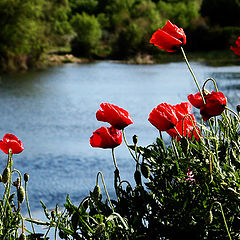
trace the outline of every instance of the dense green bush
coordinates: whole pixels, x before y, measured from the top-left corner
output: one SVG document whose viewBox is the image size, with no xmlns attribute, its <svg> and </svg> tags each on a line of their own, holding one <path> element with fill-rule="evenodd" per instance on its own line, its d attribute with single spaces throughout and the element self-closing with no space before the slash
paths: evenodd
<svg viewBox="0 0 240 240">
<path fill-rule="evenodd" d="M 102 33 L 101 27 L 97 19 L 94 15 L 89 15 L 83 12 L 81 15 L 77 14 L 72 18 L 71 23 L 73 28 L 76 33 L 76 37 L 73 39 L 71 43 L 72 49 L 73 54 L 77 56 L 92 57 L 93 55 L 97 55 L 99 48 L 100 45 L 99 40 L 101 39 Z"/>
</svg>

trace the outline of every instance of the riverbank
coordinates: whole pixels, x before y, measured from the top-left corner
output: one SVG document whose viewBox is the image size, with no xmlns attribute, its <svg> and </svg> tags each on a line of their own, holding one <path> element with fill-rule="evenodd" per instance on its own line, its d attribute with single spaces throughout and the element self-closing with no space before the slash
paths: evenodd
<svg viewBox="0 0 240 240">
<path fill-rule="evenodd" d="M 221 51 L 197 52 L 187 52 L 188 57 L 191 61 L 200 62 L 204 62 L 208 65 L 213 66 L 221 66 L 240 65 L 240 57 L 233 54 L 233 52 L 229 50 L 225 50 Z M 160 53 L 156 55 L 142 54 L 138 54 L 134 57 L 130 57 L 127 59 L 122 60 L 110 59 L 104 59 L 106 60 L 110 60 L 114 62 L 121 62 L 129 64 L 158 64 L 172 62 L 179 62 L 183 61 L 182 53 L 173 53 L 170 55 L 164 52 L 160 52 Z M 87 63 L 92 62 L 97 60 L 93 59 L 80 58 L 76 57 L 68 52 L 50 52 L 45 54 L 41 60 L 39 67 L 48 66 L 54 66 L 67 63 Z"/>
<path fill-rule="evenodd" d="M 113 59 L 94 59 L 80 58 L 75 56 L 67 49 L 57 49 L 50 51 L 43 54 L 37 63 L 33 68 L 29 68 L 25 63 L 23 68 L 22 65 L 19 65 L 19 69 L 13 68 L 8 68 L 0 70 L 0 72 L 8 73 L 12 73 L 25 72 L 31 69 L 42 69 L 47 68 L 53 66 L 57 66 L 70 63 L 76 63 L 80 64 L 85 63 L 91 63 L 97 61 L 107 60 L 113 62 L 128 64 L 163 64 L 173 62 L 180 62 L 184 60 L 180 52 L 176 52 L 169 54 L 159 51 L 159 54 L 154 55 L 146 54 L 140 54 L 140 53 L 135 56 L 123 60 Z M 240 65 L 240 57 L 236 55 L 230 50 L 217 51 L 199 52 L 189 52 L 186 50 L 188 58 L 193 62 L 203 62 L 207 65 L 212 66 L 223 66 Z"/>
</svg>

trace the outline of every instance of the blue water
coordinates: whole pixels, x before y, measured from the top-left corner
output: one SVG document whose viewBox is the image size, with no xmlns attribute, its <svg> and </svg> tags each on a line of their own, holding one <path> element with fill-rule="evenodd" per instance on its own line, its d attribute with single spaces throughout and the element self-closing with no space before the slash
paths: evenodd
<svg viewBox="0 0 240 240">
<path fill-rule="evenodd" d="M 175 104 L 186 101 L 188 94 L 197 92 L 197 88 L 184 62 L 152 65 L 131 65 L 108 62 L 97 62 L 89 64 L 68 64 L 37 71 L 20 74 L 2 75 L 0 79 L 0 139 L 6 133 L 13 133 L 23 141 L 25 149 L 20 155 L 14 155 L 14 167 L 24 174 L 26 172 L 31 176 L 28 187 L 30 204 L 33 211 L 41 210 L 40 199 L 44 202 L 49 209 L 54 208 L 56 203 L 62 206 L 68 193 L 73 202 L 77 204 L 95 187 L 97 171 L 102 171 L 110 194 L 114 198 L 113 185 L 113 164 L 110 150 L 93 148 L 89 144 L 89 138 L 96 129 L 102 126 L 108 126 L 107 123 L 98 122 L 94 116 L 101 102 L 110 102 L 127 110 L 135 123 L 126 128 L 127 139 L 130 144 L 134 133 L 138 136 L 140 145 L 147 145 L 152 143 L 158 135 L 158 131 L 148 122 L 148 116 L 152 109 L 160 103 L 164 102 Z M 212 67 L 208 66 L 203 63 L 192 62 L 191 65 L 201 85 L 205 79 L 212 77 L 216 79 L 220 90 L 228 97 L 231 108 L 240 103 L 240 66 Z M 116 148 L 116 156 L 122 178 L 133 182 L 133 173 L 135 166 L 134 162 L 131 158 L 126 148 L 123 144 Z M 4 168 L 7 156 L 0 151 L 0 172 Z M 210 81 L 206 86 L 212 89 Z M 4 189 L 0 185 L 0 192 Z"/>
</svg>

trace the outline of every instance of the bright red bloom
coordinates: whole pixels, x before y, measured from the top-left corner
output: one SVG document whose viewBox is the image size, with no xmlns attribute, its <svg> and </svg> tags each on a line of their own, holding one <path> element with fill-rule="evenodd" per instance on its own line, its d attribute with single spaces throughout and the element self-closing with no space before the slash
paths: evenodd
<svg viewBox="0 0 240 240">
<path fill-rule="evenodd" d="M 24 150 L 22 141 L 18 139 L 15 135 L 6 133 L 8 134 L 5 134 L 2 141 L 1 139 L 0 141 L 0 148 L 3 152 L 7 154 L 9 153 L 9 149 L 11 149 L 13 154 L 18 154 L 22 152 Z"/>
<path fill-rule="evenodd" d="M 96 130 L 90 138 L 90 144 L 92 147 L 107 148 L 114 148 L 121 144 L 122 142 L 122 132 L 112 126 L 108 128 L 106 127 L 102 127 Z"/>
<path fill-rule="evenodd" d="M 174 107 L 171 105 L 166 103 L 162 103 L 152 110 L 153 111 L 149 114 L 149 118 L 148 119 L 151 124 L 155 126 L 158 130 L 163 131 L 165 131 L 172 128 L 177 124 L 178 120 L 177 116 L 176 115 Z"/>
<path fill-rule="evenodd" d="M 148 119 L 151 124 L 161 131 L 166 131 L 170 129 L 174 128 L 181 119 L 186 115 L 191 113 L 191 104 L 189 103 L 184 103 L 178 104 L 174 106 L 166 103 L 162 103 L 152 110 L 152 111 L 149 115 Z"/>
<path fill-rule="evenodd" d="M 231 46 L 230 49 L 233 50 L 236 55 L 240 55 L 240 35 L 235 42 L 236 47 Z"/>
<path fill-rule="evenodd" d="M 100 109 L 97 111 L 96 116 L 97 120 L 110 123 L 111 125 L 120 130 L 133 123 L 133 121 L 131 117 L 127 111 L 119 107 L 109 103 L 103 103 L 99 106 L 103 109 L 102 110 Z"/>
<path fill-rule="evenodd" d="M 178 28 L 177 26 L 173 24 L 168 20 L 166 25 L 161 29 L 159 29 L 155 32 L 153 34 L 149 42 L 162 49 L 168 52 L 173 52 L 177 50 L 180 47 L 186 44 L 186 36 L 182 28 Z"/>
<path fill-rule="evenodd" d="M 204 96 L 204 97 L 206 104 L 204 104 L 203 100 L 200 93 L 199 92 L 196 94 L 195 95 L 193 94 L 188 95 L 188 99 L 193 106 L 200 109 L 200 113 L 202 116 L 204 121 L 206 121 L 211 117 L 220 115 L 224 110 L 227 103 L 227 99 L 226 98 L 222 92 L 216 92 L 212 91 L 212 92 Z"/>
<path fill-rule="evenodd" d="M 198 128 L 196 126 L 195 122 L 196 122 L 194 114 L 187 114 L 190 116 L 187 116 L 179 121 L 176 126 L 177 131 L 174 129 L 170 129 L 166 131 L 171 137 L 177 138 L 177 142 L 178 141 L 181 139 L 177 132 L 178 131 L 182 137 L 183 136 L 190 138 L 191 140 L 193 135 L 198 142 L 199 140 L 199 135 L 198 135 L 200 132 Z"/>
</svg>

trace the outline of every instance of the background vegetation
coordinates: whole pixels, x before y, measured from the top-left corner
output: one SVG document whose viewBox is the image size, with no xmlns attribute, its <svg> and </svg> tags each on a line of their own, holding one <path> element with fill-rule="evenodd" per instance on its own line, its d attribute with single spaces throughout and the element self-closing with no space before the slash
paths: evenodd
<svg viewBox="0 0 240 240">
<path fill-rule="evenodd" d="M 62 48 L 76 56 L 91 59 L 127 59 L 150 54 L 158 54 L 159 50 L 151 46 L 148 42 L 153 32 L 164 25 L 168 19 L 180 27 L 184 28 L 187 35 L 187 45 L 188 51 L 195 51 L 224 50 L 234 43 L 235 39 L 240 33 L 240 22 L 239 18 L 240 12 L 240 0 L 184 0 L 180 1 L 172 0 L 49 0 L 0 0 L 0 69 L 7 71 L 25 69 L 36 66 L 44 53 Z"/>
</svg>

